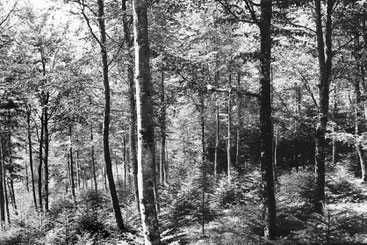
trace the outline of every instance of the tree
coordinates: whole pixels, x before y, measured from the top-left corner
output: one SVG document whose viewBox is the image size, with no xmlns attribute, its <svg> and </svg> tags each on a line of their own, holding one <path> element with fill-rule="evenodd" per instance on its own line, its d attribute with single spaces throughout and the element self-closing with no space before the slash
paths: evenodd
<svg viewBox="0 0 367 245">
<path fill-rule="evenodd" d="M 96 40 L 100 43 L 99 44 L 101 49 L 101 54 L 103 74 L 103 81 L 105 97 L 104 113 L 103 134 L 103 142 L 104 156 L 106 167 L 106 172 L 108 180 L 112 202 L 113 207 L 115 215 L 116 223 L 121 232 L 125 230 L 125 226 L 122 217 L 117 195 L 116 188 L 113 176 L 112 167 L 112 163 L 110 154 L 109 141 L 110 119 L 110 108 L 111 104 L 110 93 L 110 89 L 108 71 L 109 67 L 108 63 L 107 48 L 107 42 L 105 25 L 104 0 L 98 0 L 98 21 L 101 38 Z"/>
<path fill-rule="evenodd" d="M 260 32 L 261 46 L 260 71 L 261 75 L 260 82 L 260 110 L 261 150 L 261 163 L 264 192 L 264 204 L 267 210 L 267 221 L 269 232 L 269 238 L 274 240 L 276 233 L 276 209 L 273 170 L 273 165 L 272 142 L 273 138 L 271 113 L 271 49 L 272 45 L 271 38 L 272 0 L 262 0 L 260 4 L 261 10 L 261 15 L 259 24 Z"/>
<path fill-rule="evenodd" d="M 157 217 L 156 200 L 157 196 L 156 183 L 156 176 L 154 134 L 153 116 L 152 89 L 149 62 L 149 48 L 148 29 L 147 4 L 147 0 L 133 0 L 134 36 L 135 60 L 135 75 L 136 97 L 137 112 L 138 134 L 138 148 L 137 152 L 138 168 L 138 183 L 140 210 L 144 236 L 145 244 L 159 244 L 161 243 Z"/>
<path fill-rule="evenodd" d="M 332 0 L 326 0 L 326 19 L 325 30 L 323 27 L 322 21 L 323 17 L 321 0 L 315 0 L 315 15 L 316 29 L 317 45 L 319 64 L 319 111 L 315 139 L 316 142 L 315 153 L 316 189 L 315 200 L 315 211 L 321 214 L 324 213 L 325 189 L 325 164 L 326 144 L 325 137 L 328 117 L 329 105 L 329 91 L 331 79 L 332 63 L 332 12 L 336 3 Z M 325 41 L 323 40 L 325 35 Z"/>
</svg>

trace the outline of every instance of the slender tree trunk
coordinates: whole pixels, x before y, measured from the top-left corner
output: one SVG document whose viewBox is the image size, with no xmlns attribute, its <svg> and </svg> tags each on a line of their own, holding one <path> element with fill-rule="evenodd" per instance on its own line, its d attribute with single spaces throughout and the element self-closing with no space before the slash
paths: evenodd
<svg viewBox="0 0 367 245">
<path fill-rule="evenodd" d="M 112 203 L 113 208 L 117 225 L 120 231 L 125 231 L 125 226 L 122 217 L 114 180 L 112 168 L 112 163 L 110 153 L 109 139 L 110 121 L 111 100 L 109 80 L 108 72 L 109 68 L 108 62 L 107 49 L 105 22 L 104 5 L 104 0 L 98 0 L 98 20 L 101 38 L 100 42 L 101 50 L 101 54 L 103 69 L 103 80 L 105 99 L 104 117 L 103 140 L 104 157 L 106 168 L 106 173 L 107 175 Z"/>
<path fill-rule="evenodd" d="M 74 171 L 74 167 L 73 150 L 72 132 L 72 127 L 70 124 L 69 128 L 70 142 L 69 154 L 70 160 L 70 178 L 71 190 L 73 198 L 74 203 L 76 203 L 76 197 L 75 186 Z"/>
<path fill-rule="evenodd" d="M 42 176 L 43 160 L 44 162 L 43 155 L 44 136 L 44 111 L 42 108 L 41 119 L 41 126 L 39 152 L 39 157 L 38 176 L 38 187 L 39 205 L 39 209 L 42 213 L 43 209 L 43 205 L 42 186 Z"/>
<path fill-rule="evenodd" d="M 26 191 L 28 192 L 30 191 L 29 184 L 29 178 L 28 165 L 29 164 L 25 163 L 25 172 L 26 186 Z"/>
<path fill-rule="evenodd" d="M 332 44 L 331 40 L 332 32 L 332 13 L 334 2 L 333 0 L 327 0 L 327 8 L 325 34 L 325 43 L 324 42 L 324 32 L 322 22 L 323 15 L 321 5 L 321 0 L 315 0 L 316 31 L 317 39 L 317 44 L 319 59 L 319 71 L 320 75 L 319 82 L 319 115 L 315 138 L 315 162 L 316 182 L 315 205 L 315 211 L 320 214 L 324 214 L 325 190 L 325 165 L 326 143 L 325 137 L 327 122 L 327 116 L 329 109 L 329 90 L 331 77 L 332 59 Z M 326 51 L 325 49 L 325 45 L 326 43 Z"/>
<path fill-rule="evenodd" d="M 8 224 L 10 224 L 11 223 L 10 218 L 9 202 L 7 186 L 6 169 L 4 169 L 3 174 L 3 182 L 4 192 L 5 202 L 5 206 L 7 217 Z"/>
<path fill-rule="evenodd" d="M 355 147 L 358 154 L 360 164 L 361 168 L 361 178 L 363 182 L 367 181 L 367 167 L 361 142 L 362 140 L 360 139 L 361 135 L 361 127 L 362 115 L 361 110 L 362 112 L 361 104 L 362 100 L 361 99 L 361 95 L 359 78 L 357 78 L 355 82 L 355 105 L 354 109 L 355 113 L 355 134 L 356 142 Z"/>
<path fill-rule="evenodd" d="M 161 74 L 161 92 L 160 99 L 161 105 L 160 103 L 161 108 L 160 115 L 160 133 L 161 139 L 160 141 L 161 145 L 160 150 L 160 185 L 165 186 L 167 182 L 166 165 L 166 136 L 166 110 L 165 99 L 164 76 L 164 72 L 162 69 Z"/>
<path fill-rule="evenodd" d="M 260 27 L 261 49 L 260 68 L 261 77 L 260 80 L 260 119 L 261 141 L 261 160 L 262 182 L 264 188 L 263 193 L 264 206 L 266 210 L 265 217 L 269 234 L 269 239 L 274 239 L 276 234 L 276 206 L 274 185 L 273 166 L 273 162 L 272 143 L 273 139 L 272 124 L 272 120 L 271 116 L 272 112 L 271 103 L 271 79 L 270 75 L 271 69 L 271 48 L 272 44 L 271 39 L 272 0 L 261 0 L 260 4 L 261 8 L 261 17 L 259 25 Z"/>
<path fill-rule="evenodd" d="M 332 116 L 331 114 L 333 122 L 332 127 L 332 134 L 336 133 L 335 132 L 336 121 L 335 120 L 335 116 L 337 109 L 337 86 L 335 86 L 334 89 L 333 101 Z M 336 165 L 337 161 L 337 142 L 334 136 L 333 135 L 332 142 L 332 164 L 335 165 Z"/>
<path fill-rule="evenodd" d="M 14 180 L 11 176 L 10 178 L 10 184 L 9 182 L 10 188 L 10 193 L 12 204 L 14 211 L 15 215 L 18 215 L 18 208 L 16 198 L 14 186 Z"/>
<path fill-rule="evenodd" d="M 273 168 L 274 182 L 277 183 L 278 183 L 277 168 L 277 162 L 278 140 L 279 135 L 278 132 L 278 127 L 275 128 L 274 143 L 274 151 Z"/>
<path fill-rule="evenodd" d="M 29 108 L 29 109 L 27 112 L 27 124 L 28 142 L 29 160 L 30 169 L 31 173 L 32 194 L 33 198 L 34 206 L 37 210 L 37 203 L 35 185 L 34 173 L 33 158 L 32 140 L 31 129 L 31 123 L 30 119 L 31 113 L 31 108 Z"/>
<path fill-rule="evenodd" d="M 362 58 L 358 54 L 358 50 L 360 46 L 360 37 L 358 31 L 357 33 L 354 42 L 356 52 L 355 58 L 357 62 L 356 77 L 354 83 L 355 89 L 354 87 L 355 101 L 354 109 L 355 115 L 355 135 L 356 141 L 355 146 L 359 159 L 361 170 L 361 178 L 363 182 L 367 181 L 367 167 L 363 149 L 362 144 L 361 133 L 362 116 L 363 108 L 362 103 L 361 86 L 361 81 L 362 75 L 364 78 L 364 73 L 361 68 L 364 67 L 359 64 L 359 60 Z M 361 21 L 357 20 L 357 29 L 359 26 Z"/>
<path fill-rule="evenodd" d="M 201 169 L 202 179 L 202 201 L 202 206 L 202 218 L 201 222 L 202 230 L 202 234 L 206 233 L 205 232 L 205 228 L 206 212 L 205 214 L 206 206 L 205 197 L 206 195 L 208 182 L 207 179 L 206 163 L 207 155 L 206 151 L 205 134 L 205 106 L 203 94 L 200 91 L 199 95 L 200 99 L 200 117 L 201 135 L 202 155 Z"/>
<path fill-rule="evenodd" d="M 214 175 L 215 179 L 217 178 L 217 174 L 218 160 L 219 142 L 220 126 L 219 109 L 219 107 L 220 106 L 216 105 L 216 127 L 215 144 L 215 148 L 214 171 Z"/>
<path fill-rule="evenodd" d="M 69 190 L 69 184 L 71 187 L 71 181 L 70 166 L 70 159 L 69 154 L 70 156 L 69 151 L 66 155 L 67 165 L 67 178 L 68 180 L 65 185 L 65 193 L 67 194 Z M 69 149 L 70 151 L 70 148 Z"/>
<path fill-rule="evenodd" d="M 15 197 L 14 186 L 13 173 L 9 170 L 8 169 L 9 175 L 9 177 L 7 182 L 9 186 L 9 192 L 11 201 L 16 215 L 18 214 L 17 209 L 16 201 Z M 12 149 L 12 137 L 10 123 L 11 125 L 11 114 L 9 109 L 8 111 L 8 125 L 7 129 L 8 133 L 8 151 L 9 153 L 8 158 L 8 162 L 10 166 L 13 166 Z M 4 171 L 5 176 L 4 177 L 6 180 L 6 171 Z"/>
<path fill-rule="evenodd" d="M 45 204 L 45 212 L 49 211 L 49 168 L 48 164 L 49 152 L 49 144 L 50 140 L 48 126 L 49 121 L 48 112 L 48 108 L 49 92 L 47 92 L 46 97 L 46 101 L 44 111 L 44 130 L 45 138 L 44 142 L 45 146 L 44 163 L 45 180 L 45 188 L 44 192 Z"/>
<path fill-rule="evenodd" d="M 1 227 L 5 222 L 5 208 L 4 185 L 3 186 L 4 180 L 4 157 L 2 140 L 3 140 L 0 136 L 0 209 Z"/>
<path fill-rule="evenodd" d="M 240 89 L 241 83 L 240 85 L 241 79 L 241 74 L 242 73 L 238 72 L 237 77 L 237 85 L 236 90 L 237 94 L 236 99 L 237 111 L 236 109 L 237 115 L 236 135 L 236 161 L 235 165 L 238 170 L 240 170 L 240 152 L 241 142 L 242 126 L 243 126 L 241 118 L 241 102 Z"/>
<path fill-rule="evenodd" d="M 227 134 L 227 173 L 228 183 L 232 182 L 231 181 L 231 143 L 232 139 L 231 135 L 232 121 L 232 87 L 231 89 L 232 83 L 232 78 L 231 74 L 229 74 L 228 83 L 229 81 L 228 100 L 228 115 Z"/>
<path fill-rule="evenodd" d="M 93 175 L 94 188 L 96 192 L 98 190 L 97 177 L 95 162 L 95 152 L 93 138 L 93 127 L 91 124 L 91 133 L 90 137 L 91 141 L 91 160 Z"/>
<path fill-rule="evenodd" d="M 80 172 L 81 170 L 80 166 L 80 162 L 79 151 L 77 147 L 76 148 L 76 162 L 75 160 L 76 166 L 75 165 L 76 169 L 76 180 L 78 191 L 82 190 L 81 189 L 81 179 L 80 174 L 81 176 Z M 76 142 L 78 142 L 78 135 L 76 135 Z"/>
<path fill-rule="evenodd" d="M 140 210 L 141 217 L 145 242 L 146 245 L 151 244 L 161 244 L 160 234 L 158 224 L 156 202 L 157 197 L 156 188 L 155 144 L 154 135 L 153 112 L 151 76 L 150 77 L 149 50 L 148 29 L 147 4 L 147 0 L 133 0 L 134 34 L 135 60 L 135 74 L 136 96 L 137 113 L 138 135 L 138 152 L 137 156 L 138 162 L 138 183 Z"/>
</svg>

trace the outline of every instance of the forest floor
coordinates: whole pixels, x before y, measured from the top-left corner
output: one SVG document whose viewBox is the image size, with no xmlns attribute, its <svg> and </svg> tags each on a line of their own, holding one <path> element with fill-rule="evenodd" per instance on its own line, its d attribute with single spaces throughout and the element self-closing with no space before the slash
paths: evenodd
<svg viewBox="0 0 367 245">
<path fill-rule="evenodd" d="M 278 224 L 280 228 L 280 237 L 274 241 L 268 241 L 263 238 L 263 234 L 262 225 L 258 218 L 259 213 L 255 214 L 256 207 L 234 206 L 225 210 L 212 221 L 205 225 L 205 233 L 202 233 L 202 226 L 199 225 L 187 227 L 183 230 L 188 236 L 188 240 L 187 244 L 200 245 L 212 244 L 227 245 L 254 244 L 272 244 L 277 245 L 290 244 L 367 244 L 367 183 L 363 183 L 358 179 L 352 178 L 345 181 L 346 178 L 342 177 L 343 180 L 338 179 L 327 187 L 328 203 L 325 208 L 325 216 L 309 212 L 305 206 L 295 202 L 293 208 L 288 202 L 284 207 L 280 201 L 278 216 Z"/>
</svg>

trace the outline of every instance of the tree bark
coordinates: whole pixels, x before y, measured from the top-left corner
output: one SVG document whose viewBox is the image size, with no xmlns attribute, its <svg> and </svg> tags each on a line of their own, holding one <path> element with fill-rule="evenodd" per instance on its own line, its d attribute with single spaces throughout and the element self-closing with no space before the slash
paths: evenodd
<svg viewBox="0 0 367 245">
<path fill-rule="evenodd" d="M 332 114 L 332 116 L 331 114 L 333 122 L 332 127 L 332 134 L 336 133 L 335 132 L 335 126 L 336 124 L 335 119 L 335 115 L 337 111 L 337 86 L 335 86 L 334 89 L 333 101 Z M 337 150 L 337 142 L 334 136 L 332 139 L 332 164 L 335 166 L 337 162 L 338 155 Z"/>
<path fill-rule="evenodd" d="M 130 21 L 125 12 L 123 18 L 124 34 L 124 38 L 127 48 L 129 52 L 127 57 L 128 61 L 127 70 L 129 94 L 129 115 L 130 113 L 129 122 L 129 159 L 130 165 L 132 169 L 133 175 L 133 180 L 135 195 L 136 203 L 138 211 L 140 212 L 139 199 L 138 183 L 137 170 L 138 168 L 136 142 L 136 106 L 135 91 L 134 68 L 134 60 L 131 51 L 133 47 L 133 39 L 131 38 L 130 25 Z M 123 1 L 122 11 L 126 11 L 126 3 L 127 2 Z"/>
<path fill-rule="evenodd" d="M 240 169 L 240 151 L 241 143 L 242 129 L 243 123 L 242 125 L 241 114 L 241 102 L 240 89 L 241 83 L 240 85 L 241 79 L 241 74 L 242 73 L 238 72 L 237 77 L 237 82 L 236 93 L 237 91 L 236 101 L 237 111 L 236 109 L 237 115 L 236 135 L 236 159 L 235 166 L 239 171 Z"/>
<path fill-rule="evenodd" d="M 97 176 L 95 162 L 95 152 L 93 138 L 93 127 L 91 124 L 91 130 L 90 128 L 91 133 L 90 137 L 91 143 L 91 160 L 93 175 L 93 179 L 94 187 L 95 191 L 98 191 Z"/>
<path fill-rule="evenodd" d="M 49 211 L 49 168 L 48 164 L 49 152 L 49 144 L 50 140 L 48 126 L 49 121 L 48 112 L 49 92 L 46 93 L 44 112 L 44 132 L 45 138 L 44 142 L 45 146 L 44 163 L 45 183 L 44 182 L 45 188 L 44 192 L 45 204 L 45 212 Z"/>
<path fill-rule="evenodd" d="M 4 155 L 3 150 L 2 137 L 0 137 L 0 209 L 1 227 L 5 220 L 5 205 L 4 188 L 4 184 L 3 186 L 4 180 L 3 182 L 4 178 Z"/>
<path fill-rule="evenodd" d="M 367 181 L 367 167 L 364 154 L 363 148 L 362 146 L 360 136 L 361 138 L 361 132 L 362 114 L 361 101 L 362 103 L 361 96 L 360 85 L 359 78 L 357 78 L 355 82 L 355 104 L 354 108 L 355 114 L 355 135 L 356 141 L 355 146 L 359 159 L 361 170 L 361 178 L 363 182 Z"/>
<path fill-rule="evenodd" d="M 216 105 L 216 127 L 215 144 L 215 148 L 214 171 L 214 175 L 215 179 L 217 179 L 217 175 L 218 159 L 219 144 L 220 124 L 219 111 L 219 107 L 220 106 Z"/>
<path fill-rule="evenodd" d="M 329 109 L 329 90 L 331 77 L 332 59 L 332 44 L 331 40 L 332 32 L 332 12 L 334 1 L 332 0 L 327 0 L 327 8 L 326 19 L 325 34 L 323 29 L 322 20 L 323 16 L 321 8 L 321 0 L 315 0 L 315 10 L 317 45 L 319 60 L 319 108 L 318 123 L 316 128 L 315 143 L 315 162 L 316 182 L 315 205 L 315 213 L 324 214 L 325 190 L 325 165 L 326 143 L 325 137 L 328 117 L 327 116 Z M 324 33 L 325 35 L 325 44 L 324 41 Z M 326 49 L 324 48 L 326 43 Z"/>
<path fill-rule="evenodd" d="M 260 81 L 260 119 L 261 141 L 261 161 L 262 183 L 264 188 L 263 193 L 264 206 L 266 210 L 265 213 L 265 217 L 269 234 L 269 239 L 274 239 L 276 235 L 276 205 L 274 189 L 273 164 L 272 141 L 273 141 L 272 122 L 271 113 L 272 115 L 271 100 L 271 79 L 270 75 L 271 69 L 271 47 L 272 49 L 271 32 L 272 6 L 272 0 L 261 0 L 260 4 L 261 10 L 261 14 L 259 26 L 260 28 L 261 48 L 260 69 L 261 76 Z"/>
<path fill-rule="evenodd" d="M 41 130 L 40 134 L 39 151 L 39 157 L 38 176 L 38 187 L 39 205 L 39 209 L 42 213 L 43 209 L 43 205 L 42 186 L 42 173 L 43 161 L 44 161 L 43 157 L 43 153 L 44 135 L 44 111 L 42 108 L 41 117 Z"/>
<path fill-rule="evenodd" d="M 161 244 L 160 234 L 158 224 L 156 204 L 157 193 L 156 192 L 156 176 L 154 134 L 153 114 L 152 89 L 150 72 L 149 55 L 148 25 L 147 10 L 147 0 L 133 0 L 134 34 L 135 60 L 135 76 L 137 113 L 138 135 L 138 152 L 137 156 L 138 164 L 138 183 L 140 210 L 144 236 L 145 244 Z"/>
<path fill-rule="evenodd" d="M 103 70 L 103 80 L 105 100 L 103 130 L 103 141 L 104 157 L 107 175 L 112 203 L 113 208 L 117 225 L 120 231 L 126 230 L 122 217 L 114 180 L 112 168 L 112 163 L 110 153 L 109 140 L 111 100 L 109 80 L 108 71 L 109 68 L 108 63 L 106 34 L 105 23 L 104 4 L 104 0 L 98 0 L 98 20 L 101 40 L 100 41 L 101 54 Z"/>
<path fill-rule="evenodd" d="M 166 134 L 166 111 L 165 98 L 164 75 L 164 71 L 161 71 L 161 90 L 160 99 L 161 105 L 160 103 L 161 108 L 160 115 L 160 136 L 161 140 L 160 141 L 161 145 L 160 150 L 160 185 L 165 186 L 167 182 L 166 163 Z"/>
<path fill-rule="evenodd" d="M 227 175 L 228 183 L 232 182 L 231 181 L 231 143 L 232 139 L 231 135 L 232 121 L 232 87 L 231 89 L 232 83 L 232 76 L 233 75 L 229 74 L 228 81 L 229 85 L 228 96 L 228 115 L 227 134 Z"/>
<path fill-rule="evenodd" d="M 6 211 L 8 224 L 10 224 L 11 223 L 10 218 L 9 202 L 7 186 L 6 170 L 4 167 L 3 176 L 3 185 L 4 189 L 5 205 L 5 209 Z"/>
<path fill-rule="evenodd" d="M 75 183 L 74 174 L 74 167 L 73 150 L 72 133 L 72 127 L 70 124 L 69 128 L 70 142 L 69 154 L 70 160 L 70 174 L 71 190 L 73 198 L 74 203 L 76 203 Z"/>
</svg>

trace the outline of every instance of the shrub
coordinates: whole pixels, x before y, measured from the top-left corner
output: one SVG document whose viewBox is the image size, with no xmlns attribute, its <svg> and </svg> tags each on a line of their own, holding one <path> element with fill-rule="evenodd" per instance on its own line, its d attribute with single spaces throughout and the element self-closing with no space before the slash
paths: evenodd
<svg viewBox="0 0 367 245">
<path fill-rule="evenodd" d="M 314 202 L 315 184 L 313 171 L 308 169 L 304 170 L 293 171 L 283 174 L 279 179 L 279 191 L 278 195 L 279 203 L 286 206 L 290 207 L 294 206 L 311 208 Z"/>
<path fill-rule="evenodd" d="M 360 185 L 356 182 L 354 177 L 350 170 L 344 165 L 339 164 L 334 167 L 331 172 L 327 175 L 326 184 L 326 193 L 327 199 L 329 203 L 346 202 L 359 202 L 367 198 L 362 194 L 362 190 Z"/>
<path fill-rule="evenodd" d="M 214 208 L 229 208 L 232 206 L 237 205 L 258 204 L 259 200 L 261 178 L 259 172 L 253 172 L 243 176 L 239 176 L 235 171 L 232 171 L 232 176 L 230 184 L 226 175 L 221 175 L 218 181 L 218 183 L 213 195 L 212 203 Z"/>
</svg>

